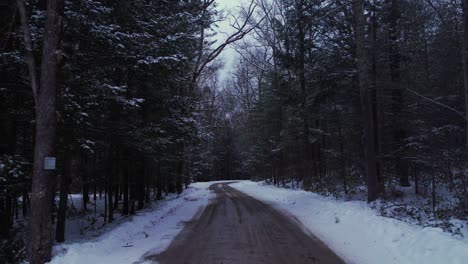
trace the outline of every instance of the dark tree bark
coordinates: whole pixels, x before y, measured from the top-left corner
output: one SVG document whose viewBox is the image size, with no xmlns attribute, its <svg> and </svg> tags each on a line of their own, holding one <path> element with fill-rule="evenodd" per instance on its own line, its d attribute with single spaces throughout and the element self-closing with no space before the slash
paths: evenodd
<svg viewBox="0 0 468 264">
<path fill-rule="evenodd" d="M 307 107 L 307 94 L 306 87 L 305 64 L 306 47 L 305 34 L 305 20 L 303 7 L 305 3 L 301 0 L 296 2 L 296 24 L 298 31 L 297 36 L 298 48 L 296 56 L 296 68 L 299 80 L 300 91 L 301 95 L 301 105 L 303 128 L 303 134 L 302 138 L 303 142 L 303 151 L 304 155 L 303 160 L 303 176 L 307 179 L 308 185 L 310 185 L 311 177 L 311 168 L 310 164 L 315 155 L 313 155 L 315 146 L 311 146 L 309 142 L 309 127 Z M 315 162 L 312 164 L 315 166 Z M 307 186 L 308 188 L 311 186 Z"/>
<path fill-rule="evenodd" d="M 106 184 L 107 188 L 107 194 L 106 192 L 107 200 L 107 207 L 108 211 L 107 218 L 107 222 L 110 223 L 113 221 L 113 212 L 114 210 L 112 197 L 113 199 L 113 189 L 114 179 L 113 175 L 115 172 L 114 168 L 115 158 L 115 150 L 113 145 L 110 146 L 107 168 L 107 178 L 106 176 L 107 182 Z"/>
<path fill-rule="evenodd" d="M 56 95 L 57 91 L 56 86 L 57 70 L 58 66 L 57 55 L 62 25 L 63 0 L 48 0 L 47 3 L 45 29 L 41 62 L 41 69 L 40 80 L 38 80 L 36 70 L 37 66 L 32 53 L 32 39 L 30 33 L 24 0 L 17 0 L 23 32 L 26 51 L 26 58 L 28 66 L 35 103 L 36 124 L 31 202 L 29 250 L 28 249 L 29 260 L 31 264 L 41 264 L 49 261 L 51 257 L 52 241 L 52 219 L 50 215 L 53 209 L 52 204 L 54 196 L 54 192 L 55 170 L 44 170 L 44 159 L 47 157 L 55 157 L 56 131 L 57 124 L 56 115 Z"/>
<path fill-rule="evenodd" d="M 9 230 L 8 217 L 8 213 L 6 207 L 6 199 L 0 199 L 0 238 L 5 239 L 9 237 Z"/>
<path fill-rule="evenodd" d="M 375 149 L 375 129 L 374 118 L 372 108 L 372 90 L 376 88 L 372 86 L 371 75 L 371 61 L 369 57 L 368 48 L 365 31 L 364 4 L 364 0 L 357 0 L 352 3 L 353 14 L 355 21 L 355 35 L 356 55 L 359 79 L 362 114 L 362 123 L 364 131 L 364 146 L 365 164 L 367 177 L 368 201 L 374 201 L 378 196 L 377 171 Z"/>
<path fill-rule="evenodd" d="M 83 211 L 86 212 L 87 210 L 87 205 L 89 202 L 89 177 L 88 175 L 90 171 L 89 168 L 89 161 L 87 157 L 83 154 L 80 159 L 82 167 L 86 167 L 86 169 L 85 170 L 81 172 L 82 178 L 82 195 L 83 195 L 82 199 L 83 207 Z"/>
<path fill-rule="evenodd" d="M 465 120 L 465 164 L 464 183 L 468 177 L 466 171 L 468 168 L 468 0 L 464 0 L 462 5 L 463 13 L 463 31 L 464 29 L 463 38 L 463 68 L 464 86 Z M 465 204 L 467 203 L 465 200 Z"/>
<path fill-rule="evenodd" d="M 12 226 L 13 222 L 14 212 L 13 203 L 13 199 L 11 196 L 7 195 L 6 197 L 0 200 L 0 224 L 2 225 L 0 228 L 0 237 L 7 238 L 11 237 L 10 236 L 10 230 Z"/>
<path fill-rule="evenodd" d="M 113 210 L 116 211 L 118 211 L 118 206 L 121 195 L 121 185 L 119 184 L 114 184 L 114 191 L 113 189 L 114 195 Z M 115 168 L 118 173 L 117 174 L 119 177 L 120 170 L 120 168 L 118 167 L 116 168 Z M 118 179 L 115 181 L 119 181 L 119 178 Z"/>
<path fill-rule="evenodd" d="M 161 200 L 162 199 L 162 195 L 163 183 L 161 172 L 161 163 L 162 162 L 158 161 L 156 167 L 157 165 L 156 172 L 157 173 L 156 176 L 157 177 L 156 180 L 157 191 L 156 198 L 157 200 Z"/>
<path fill-rule="evenodd" d="M 433 168 L 432 167 L 431 180 L 431 188 L 432 206 L 432 210 L 434 217 L 436 214 L 436 189 L 435 176 L 435 172 Z"/>
<path fill-rule="evenodd" d="M 341 122 L 340 122 L 338 130 L 339 143 L 340 147 L 340 154 L 341 176 L 343 183 L 343 187 L 345 194 L 348 194 L 348 187 L 346 175 L 346 163 L 344 151 L 344 145 L 343 138 L 341 130 Z"/>
<path fill-rule="evenodd" d="M 72 175 L 73 165 L 73 157 L 70 151 L 66 151 L 65 168 L 64 172 L 61 176 L 60 187 L 60 195 L 59 208 L 57 214 L 57 220 L 55 237 L 56 241 L 60 243 L 65 241 L 65 224 L 66 220 L 67 200 L 69 189 L 70 180 Z"/>
<path fill-rule="evenodd" d="M 152 169 L 153 167 L 150 160 L 148 158 L 144 158 L 144 165 L 143 163 L 144 169 L 144 180 L 145 184 L 144 186 L 145 190 L 144 201 L 147 205 L 148 204 L 150 203 L 151 195 L 151 190 L 154 185 L 153 179 L 151 178 L 152 174 Z"/>
<path fill-rule="evenodd" d="M 144 169 L 140 166 L 138 166 L 138 172 L 136 176 L 137 178 L 137 209 L 139 210 L 143 209 L 144 205 L 145 195 L 145 183 L 144 179 L 145 177 L 145 173 Z"/>
<path fill-rule="evenodd" d="M 22 198 L 22 216 L 25 217 L 27 216 L 29 204 L 29 195 L 27 191 L 23 191 Z"/>
<path fill-rule="evenodd" d="M 179 194 L 181 194 L 183 190 L 183 172 L 182 170 L 183 162 L 182 160 L 178 160 L 176 166 L 176 192 Z M 228 178 L 229 180 L 229 175 Z"/>
<path fill-rule="evenodd" d="M 14 209 L 13 207 L 14 213 L 14 217 L 17 221 L 19 218 L 19 203 L 18 198 L 14 198 L 13 202 L 14 204 L 13 203 Z M 13 219 L 14 221 L 13 217 L 11 223 L 13 226 Z"/>
<path fill-rule="evenodd" d="M 130 213 L 131 215 L 135 214 L 136 209 L 135 205 L 136 199 L 136 184 L 134 180 L 135 178 L 135 169 L 133 165 L 133 164 L 130 163 L 130 178 L 132 179 L 130 183 L 130 209 L 129 207 Z"/>
<path fill-rule="evenodd" d="M 415 165 L 413 169 L 414 177 L 414 186 L 415 194 L 418 195 L 419 193 L 419 172 L 417 166 Z"/>
<path fill-rule="evenodd" d="M 113 199 L 113 177 L 111 176 L 112 174 L 108 176 L 107 193 L 107 201 L 108 213 L 107 222 L 110 223 L 113 221 L 113 210 L 114 212 L 113 202 L 112 197 Z"/>
<path fill-rule="evenodd" d="M 97 189 L 98 182 L 96 161 L 97 158 L 95 154 L 93 154 L 92 159 L 92 167 L 91 172 L 93 179 L 93 201 L 95 201 L 94 206 L 96 209 L 97 192 L 98 192 Z"/>
<path fill-rule="evenodd" d="M 404 158 L 405 154 L 404 140 L 406 137 L 406 131 L 402 113 L 403 113 L 403 92 L 404 90 L 401 84 L 401 76 L 400 63 L 401 59 L 399 46 L 398 42 L 399 38 L 399 28 L 398 24 L 401 16 L 400 11 L 400 0 L 388 0 L 387 3 L 390 9 L 388 18 L 389 24 L 389 30 L 388 34 L 389 38 L 389 45 L 388 49 L 389 55 L 389 64 L 391 80 L 392 98 L 392 110 L 393 114 L 392 123 L 392 130 L 394 142 L 394 147 L 396 166 L 397 171 L 400 181 L 400 185 L 406 187 L 410 187 L 408 171 L 408 161 Z"/>
<path fill-rule="evenodd" d="M 108 175 L 105 176 L 104 193 L 104 222 L 107 222 L 108 210 L 108 206 L 107 201 L 108 201 L 107 197 L 108 181 Z"/>
<path fill-rule="evenodd" d="M 383 115 L 382 107 L 380 102 L 382 89 L 377 86 L 377 43 L 377 33 L 378 27 L 376 5 L 375 0 L 374 0 L 372 7 L 372 20 L 371 24 L 372 44 L 371 46 L 372 50 L 372 67 L 371 74 L 372 86 L 373 88 L 371 93 L 372 107 L 372 111 L 374 123 L 374 136 L 376 161 L 376 168 L 378 192 L 382 194 L 385 190 L 385 186 L 383 174 L 383 163 L 382 159 L 380 155 L 381 151 L 381 146 L 380 142 L 381 134 L 381 118 Z"/>
<path fill-rule="evenodd" d="M 129 213 L 129 184 L 128 186 L 129 180 L 129 169 L 128 162 L 126 159 L 124 163 L 123 161 L 123 177 L 122 184 L 123 200 L 122 215 L 128 215 Z"/>
<path fill-rule="evenodd" d="M 0 155 L 6 154 L 13 155 L 15 154 L 16 140 L 16 123 L 13 115 L 6 114 L 6 115 L 0 114 L 0 137 L 2 137 L 0 140 Z M 0 199 L 0 238 L 8 239 L 10 235 L 10 230 L 12 226 L 13 222 L 12 220 L 15 212 L 15 208 L 10 205 L 13 203 L 13 198 L 9 196 Z M 5 185 L 2 184 L 0 187 L 0 192 L 5 191 Z M 4 109 L 0 109 L 1 112 Z M 15 205 L 16 203 L 16 197 L 15 199 Z"/>
</svg>

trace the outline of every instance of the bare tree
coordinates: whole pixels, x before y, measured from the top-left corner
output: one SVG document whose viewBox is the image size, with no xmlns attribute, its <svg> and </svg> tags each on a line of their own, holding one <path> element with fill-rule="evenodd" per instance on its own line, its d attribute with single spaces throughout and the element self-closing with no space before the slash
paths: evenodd
<svg viewBox="0 0 468 264">
<path fill-rule="evenodd" d="M 254 0 L 252 0 L 249 5 L 249 6 L 244 15 L 243 23 L 242 21 L 241 23 L 237 17 L 232 25 L 236 30 L 236 32 L 232 34 L 221 44 L 215 48 L 211 50 L 206 50 L 209 48 L 209 44 L 207 48 L 206 41 L 206 30 L 205 25 L 201 24 L 199 45 L 198 50 L 198 54 L 192 76 L 190 91 L 191 93 L 195 89 L 198 80 L 203 71 L 207 66 L 210 63 L 218 57 L 222 53 L 225 48 L 234 43 L 244 38 L 249 33 L 254 30 L 255 26 L 251 26 L 251 24 L 255 10 L 257 6 Z M 210 10 L 214 4 L 215 0 L 204 0 L 204 7 L 202 11 L 202 16 Z M 263 21 L 263 17 L 260 21 L 256 23 L 257 25 Z"/>
</svg>

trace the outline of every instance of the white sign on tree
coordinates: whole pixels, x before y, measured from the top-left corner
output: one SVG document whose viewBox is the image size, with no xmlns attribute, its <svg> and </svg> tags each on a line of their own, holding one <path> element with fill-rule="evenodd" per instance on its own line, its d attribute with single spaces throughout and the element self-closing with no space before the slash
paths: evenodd
<svg viewBox="0 0 468 264">
<path fill-rule="evenodd" d="M 56 158 L 54 157 L 45 157 L 44 162 L 44 170 L 55 170 L 56 168 Z"/>
</svg>

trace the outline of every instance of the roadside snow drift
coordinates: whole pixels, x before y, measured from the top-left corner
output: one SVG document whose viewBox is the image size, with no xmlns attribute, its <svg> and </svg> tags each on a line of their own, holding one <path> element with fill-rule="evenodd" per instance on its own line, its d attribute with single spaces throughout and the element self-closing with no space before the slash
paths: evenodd
<svg viewBox="0 0 468 264">
<path fill-rule="evenodd" d="M 141 261 L 143 256 L 149 252 L 153 254 L 161 252 L 171 243 L 174 238 L 183 228 L 183 222 L 192 219 L 202 206 L 206 206 L 213 194 L 206 188 L 211 184 L 207 183 L 201 184 L 194 184 L 184 191 L 184 193 L 177 198 L 171 200 L 163 201 L 154 205 L 151 211 L 140 213 L 133 217 L 131 221 L 124 223 L 118 227 L 88 242 L 67 244 L 55 246 L 54 250 L 55 256 L 49 264 L 80 264 L 87 263 L 92 264 L 97 263 L 128 264 Z"/>
<path fill-rule="evenodd" d="M 265 202 L 270 203 L 296 217 L 311 232 L 317 236 L 348 263 L 357 264 L 415 264 L 419 263 L 430 264 L 468 264 L 468 239 L 457 239 L 437 228 L 425 228 L 408 224 L 398 220 L 379 216 L 376 211 L 372 210 L 366 202 L 356 201 L 342 201 L 308 192 L 284 189 L 271 186 L 265 186 L 249 181 L 243 181 L 230 185 L 234 188 Z"/>
</svg>

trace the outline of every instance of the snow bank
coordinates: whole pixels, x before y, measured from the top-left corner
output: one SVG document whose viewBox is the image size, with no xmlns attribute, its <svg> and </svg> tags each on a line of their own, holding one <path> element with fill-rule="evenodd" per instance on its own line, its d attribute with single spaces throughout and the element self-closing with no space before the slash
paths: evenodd
<svg viewBox="0 0 468 264">
<path fill-rule="evenodd" d="M 141 260 L 142 256 L 149 252 L 154 253 L 158 253 L 163 251 L 183 228 L 183 222 L 192 219 L 202 206 L 206 206 L 209 200 L 214 194 L 205 188 L 209 185 L 197 184 L 199 185 L 191 185 L 180 197 L 168 201 L 164 201 L 154 206 L 151 211 L 137 214 L 133 219 L 100 236 L 89 242 L 59 245 L 54 248 L 55 257 L 49 264 L 71 264 L 98 263 L 127 264 L 136 262 Z"/>
<path fill-rule="evenodd" d="M 437 228 L 427 228 L 408 224 L 398 220 L 379 216 L 376 211 L 372 210 L 366 202 L 356 201 L 342 201 L 308 192 L 278 188 L 273 186 L 266 186 L 250 181 L 244 181 L 231 184 L 231 186 L 256 198 L 272 204 L 298 218 L 306 228 L 322 240 L 348 263 L 359 264 L 413 264 L 417 263 L 434 264 L 468 264 L 468 239 L 457 239 Z"/>
<path fill-rule="evenodd" d="M 195 187 L 193 188 L 207 189 L 212 185 L 222 183 L 228 183 L 239 182 L 236 180 L 219 180 L 221 181 L 217 181 L 201 182 L 193 183 L 189 186 Z"/>
</svg>

